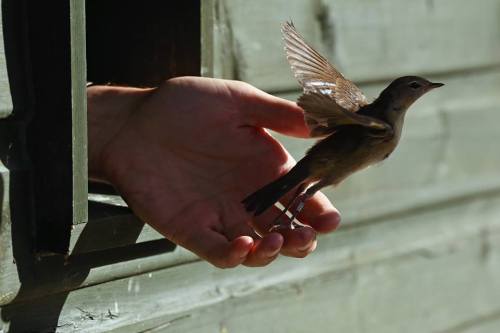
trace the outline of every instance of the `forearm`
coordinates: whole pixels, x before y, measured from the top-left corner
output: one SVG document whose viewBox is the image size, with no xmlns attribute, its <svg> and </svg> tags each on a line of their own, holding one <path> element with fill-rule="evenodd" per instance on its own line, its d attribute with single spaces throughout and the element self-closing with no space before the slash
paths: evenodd
<svg viewBox="0 0 500 333">
<path fill-rule="evenodd" d="M 103 170 L 103 153 L 106 147 L 117 134 L 130 116 L 142 103 L 145 98 L 150 95 L 153 89 L 144 89 L 124 87 L 102 86 L 92 86 L 87 89 L 88 125 L 88 162 L 89 178 L 93 180 L 102 181 L 106 181 L 105 170 Z"/>
</svg>

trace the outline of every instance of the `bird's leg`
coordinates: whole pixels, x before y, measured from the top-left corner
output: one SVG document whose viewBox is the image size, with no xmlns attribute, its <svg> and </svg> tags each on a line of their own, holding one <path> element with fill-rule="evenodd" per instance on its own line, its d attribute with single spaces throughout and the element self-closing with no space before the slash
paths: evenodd
<svg viewBox="0 0 500 333">
<path fill-rule="evenodd" d="M 305 205 L 306 201 L 310 198 L 321 188 L 325 186 L 325 182 L 322 181 L 315 184 L 309 188 L 304 192 L 296 196 L 293 202 L 298 201 L 297 205 L 294 210 L 288 222 L 287 228 L 292 229 L 303 227 L 303 225 L 295 221 L 296 216 L 301 212 Z"/>
<path fill-rule="evenodd" d="M 280 222 L 281 218 L 285 215 L 286 217 L 286 212 L 290 209 L 303 193 L 306 186 L 306 185 L 307 184 L 304 183 L 300 184 L 294 196 L 289 202 L 283 209 L 273 222 L 273 226 L 271 227 L 269 231 L 271 232 L 276 230 L 277 229 L 292 229 L 293 219 L 291 220 L 287 218 L 287 221 L 284 223 Z"/>
<path fill-rule="evenodd" d="M 294 221 L 296 217 L 300 212 L 301 212 L 305 205 L 305 203 L 312 195 L 306 192 L 304 193 L 298 197 L 299 201 L 295 209 L 290 218 L 291 229 L 292 229 L 303 226 Z"/>
<path fill-rule="evenodd" d="M 282 229 L 291 230 L 303 227 L 303 225 L 295 221 L 295 218 L 300 212 L 303 209 L 305 201 L 310 197 L 304 192 L 296 196 L 293 200 L 287 207 L 290 207 L 294 203 L 298 201 L 297 207 L 295 209 L 291 217 L 286 216 L 286 221 L 282 222 L 276 219 L 273 226 L 269 230 L 269 232 L 273 232 Z M 280 217 L 284 215 L 284 212 L 280 213 Z"/>
</svg>

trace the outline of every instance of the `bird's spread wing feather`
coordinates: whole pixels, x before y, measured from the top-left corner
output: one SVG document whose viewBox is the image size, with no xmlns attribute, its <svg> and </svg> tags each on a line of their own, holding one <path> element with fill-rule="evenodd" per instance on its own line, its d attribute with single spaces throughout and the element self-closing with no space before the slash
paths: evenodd
<svg viewBox="0 0 500 333">
<path fill-rule="evenodd" d="M 313 108 L 305 109 L 306 114 L 305 116 L 312 136 L 320 136 L 328 134 L 336 130 L 327 126 L 337 126 L 342 124 L 333 121 L 332 117 L 345 124 L 350 119 L 348 123 L 351 124 L 357 117 L 353 117 L 343 116 L 343 120 L 339 119 L 340 115 L 346 112 L 355 112 L 368 103 L 366 98 L 358 87 L 352 82 L 344 78 L 342 74 L 338 71 L 321 55 L 304 41 L 303 37 L 297 32 L 292 22 L 286 22 L 282 27 L 282 31 L 285 44 L 285 48 L 287 59 L 296 78 L 302 86 L 304 91 L 303 99 L 307 99 L 304 96 L 311 94 L 316 94 L 308 102 L 313 103 L 318 100 L 318 94 L 326 96 L 330 100 L 329 107 L 332 109 L 324 109 L 321 111 L 314 110 Z M 320 102 L 324 104 L 326 101 Z"/>
<path fill-rule="evenodd" d="M 311 131 L 311 136 L 316 137 L 324 136 L 330 134 L 335 131 L 336 127 L 344 125 L 358 125 L 377 130 L 382 130 L 386 131 L 391 129 L 390 125 L 383 121 L 376 118 L 349 111 L 339 105 L 336 101 L 324 94 L 313 92 L 305 93 L 298 98 L 298 105 L 304 109 L 306 123 Z"/>
</svg>

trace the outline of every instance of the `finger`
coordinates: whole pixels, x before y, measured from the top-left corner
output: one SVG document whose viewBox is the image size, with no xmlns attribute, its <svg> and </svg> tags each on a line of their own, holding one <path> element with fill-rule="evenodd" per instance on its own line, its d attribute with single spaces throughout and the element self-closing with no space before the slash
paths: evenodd
<svg viewBox="0 0 500 333">
<path fill-rule="evenodd" d="M 253 217 L 252 224 L 255 230 L 261 235 L 265 235 L 269 233 L 269 231 L 275 224 L 277 217 L 281 215 L 282 211 L 281 209 L 275 206 L 273 206 L 264 211 L 260 216 Z M 283 214 L 282 218 L 284 219 L 287 217 Z"/>
<path fill-rule="evenodd" d="M 283 236 L 284 240 L 280 253 L 287 256 L 302 258 L 308 255 L 312 251 L 311 249 L 316 239 L 316 231 L 310 227 L 305 227 L 301 228 L 276 230 Z M 253 222 L 256 230 L 262 235 L 264 235 L 268 233 L 271 227 L 275 225 L 276 218 L 281 215 L 281 219 L 286 220 L 287 216 L 281 214 L 281 210 L 277 207 L 273 206 L 257 217 L 255 217 Z"/>
<path fill-rule="evenodd" d="M 270 233 L 272 234 L 265 235 L 262 239 L 256 240 L 254 246 L 243 263 L 245 266 L 254 267 L 258 267 L 267 265 L 274 260 L 278 256 L 284 241 L 282 236 L 278 233 Z"/>
<path fill-rule="evenodd" d="M 302 223 L 310 226 L 319 233 L 327 233 L 335 231 L 340 224 L 341 220 L 340 212 L 335 208 L 327 197 L 321 192 L 316 192 L 313 196 L 306 201 L 303 210 L 298 214 L 297 219 Z"/>
<path fill-rule="evenodd" d="M 215 266 L 221 268 L 228 268 L 237 266 L 245 261 L 250 252 L 254 247 L 254 240 L 248 236 L 241 236 L 230 241 L 223 235 L 216 231 L 209 228 L 201 228 L 192 233 L 190 237 L 184 242 L 181 245 L 190 250 L 202 258 L 206 260 Z"/>
<path fill-rule="evenodd" d="M 309 131 L 305 123 L 303 111 L 296 103 L 268 94 L 250 85 L 239 82 L 231 86 L 233 91 L 233 95 L 240 111 L 244 113 L 244 119 L 247 125 L 267 128 L 283 134 L 298 137 L 309 137 Z"/>
<path fill-rule="evenodd" d="M 254 239 L 261 238 L 250 225 L 245 220 L 236 218 L 225 224 L 223 234 L 230 240 L 235 239 L 241 236 L 248 236 Z"/>
<path fill-rule="evenodd" d="M 305 201 L 303 210 L 298 214 L 297 219 L 302 223 L 310 226 L 319 233 L 326 233 L 334 231 L 339 226 L 341 218 L 339 211 L 335 208 L 327 197 L 321 192 L 317 192 L 311 197 Z M 296 189 L 294 188 L 279 200 L 284 205 L 288 205 L 290 201 L 295 197 Z M 296 207 L 296 203 L 291 207 L 292 211 Z"/>
<path fill-rule="evenodd" d="M 292 257 L 300 258 L 304 258 L 313 251 L 316 247 L 317 242 L 316 237 L 316 232 L 310 227 L 301 227 L 303 228 L 287 229 L 278 230 L 279 233 L 281 233 L 284 239 L 284 243 L 281 250 L 281 254 Z"/>
</svg>

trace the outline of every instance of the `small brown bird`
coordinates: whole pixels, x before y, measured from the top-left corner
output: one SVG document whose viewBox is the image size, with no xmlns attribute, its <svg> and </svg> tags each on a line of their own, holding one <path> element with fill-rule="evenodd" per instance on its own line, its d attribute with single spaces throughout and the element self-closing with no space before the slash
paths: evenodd
<svg viewBox="0 0 500 333">
<path fill-rule="evenodd" d="M 286 22 L 282 27 L 287 59 L 295 76 L 303 88 L 303 93 L 298 100 L 298 105 L 304 109 L 304 117 L 312 137 L 322 137 L 289 172 L 245 198 L 242 202 L 247 210 L 257 216 L 273 205 L 285 194 L 295 188 L 297 189 L 293 198 L 276 220 L 274 228 L 293 228 L 298 225 L 293 220 L 302 209 L 306 200 L 323 187 L 330 185 L 337 185 L 353 173 L 385 159 L 394 151 L 400 139 L 405 113 L 412 103 L 427 92 L 444 84 L 434 83 L 417 76 L 404 76 L 395 80 L 370 104 L 359 88 L 352 82 L 346 79 L 322 56 L 304 41 L 291 22 Z M 283 223 L 279 219 L 289 210 L 293 215 Z"/>
</svg>

